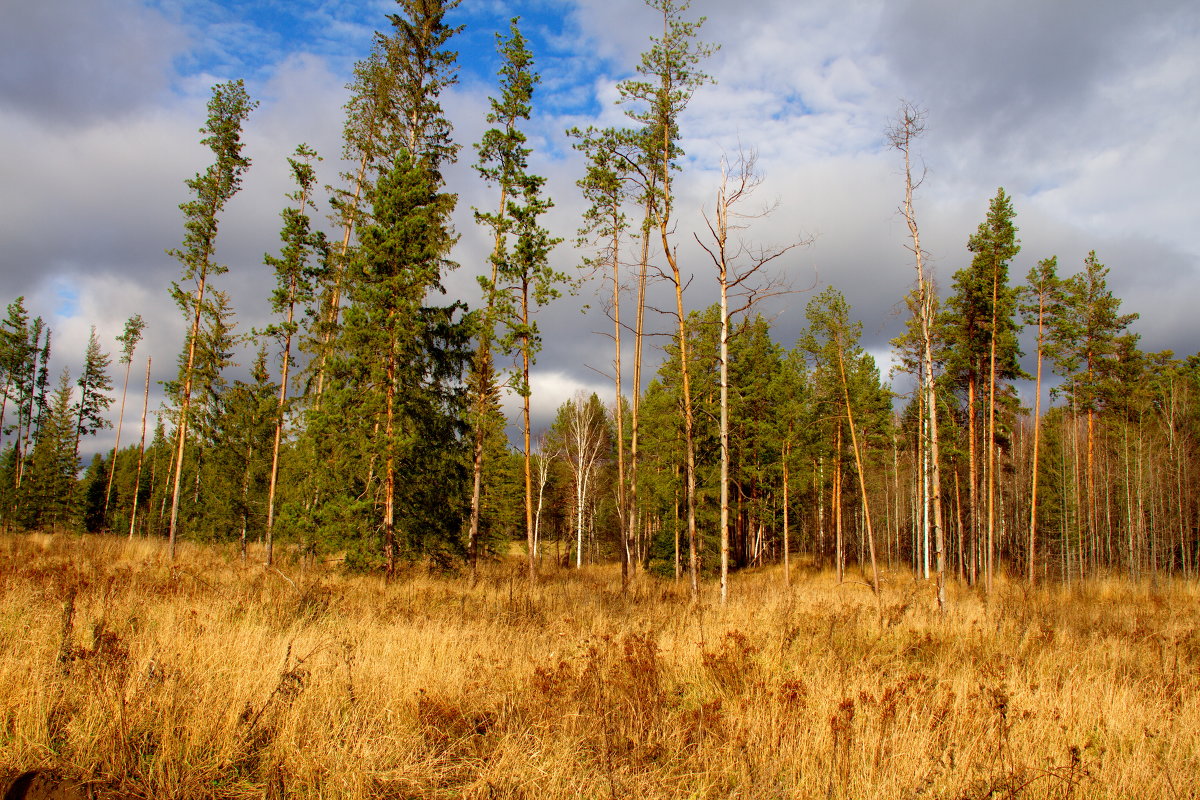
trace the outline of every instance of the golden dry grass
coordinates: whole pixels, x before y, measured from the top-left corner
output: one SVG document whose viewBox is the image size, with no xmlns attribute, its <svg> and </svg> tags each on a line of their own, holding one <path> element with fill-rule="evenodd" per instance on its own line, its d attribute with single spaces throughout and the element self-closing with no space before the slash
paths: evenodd
<svg viewBox="0 0 1200 800">
<path fill-rule="evenodd" d="M 896 575 L 885 590 L 882 627 L 869 591 L 801 570 L 787 591 L 777 569 L 736 576 L 729 605 L 690 605 L 684 587 L 641 576 L 624 597 L 614 567 L 548 573 L 532 592 L 522 580 L 520 563 L 490 565 L 476 582 L 415 571 L 392 583 L 293 562 L 272 572 L 219 550 L 184 547 L 174 570 L 156 543 L 61 536 L 0 537 L 0 775 L 39 767 L 90 785 L 96 796 L 158 798 L 756 798 L 1178 798 L 1200 796 L 1200 593 L 1194 585 L 1149 588 L 1113 581 L 1027 592 L 1018 584 L 1001 584 L 988 605 L 969 591 L 952 592 L 950 612 L 939 618 L 928 586 Z"/>
</svg>

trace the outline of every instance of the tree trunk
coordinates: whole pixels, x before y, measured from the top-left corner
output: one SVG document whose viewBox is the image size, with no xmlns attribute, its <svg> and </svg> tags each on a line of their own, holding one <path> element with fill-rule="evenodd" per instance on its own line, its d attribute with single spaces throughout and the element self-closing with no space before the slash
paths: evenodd
<svg viewBox="0 0 1200 800">
<path fill-rule="evenodd" d="M 487 291 L 483 323 L 476 355 L 476 368 L 475 425 L 473 449 L 473 477 L 468 536 L 468 557 L 471 565 L 472 575 L 476 574 L 478 558 L 482 492 L 482 476 L 484 460 L 484 422 L 487 401 L 491 388 L 493 366 L 490 345 L 493 334 L 492 315 L 494 306 L 493 291 Z M 507 204 L 507 187 L 502 185 L 497 215 L 504 215 Z M 493 256 L 499 254 L 504 239 L 498 226 L 493 247 Z M 498 277 L 498 265 L 493 258 L 491 274 L 492 290 L 494 290 Z M 536 530 L 529 545 L 536 546 Z"/>
<path fill-rule="evenodd" d="M 188 414 L 190 409 L 193 374 L 197 340 L 199 336 L 203 302 L 206 285 L 206 274 L 202 272 L 199 279 L 184 371 L 184 381 L 177 424 L 177 437 L 172 487 L 169 527 L 169 559 L 174 562 L 176 554 L 178 515 L 181 487 L 182 472 L 188 424 Z"/>
<path fill-rule="evenodd" d="M 123 425 L 123 417 L 127 396 L 128 383 L 132 364 L 132 358 L 127 364 L 123 384 L 122 396 L 114 444 L 106 488 L 103 518 L 107 527 L 108 511 L 111 498 L 113 482 L 116 470 L 116 459 L 119 448 L 121 433 Z M 0 427 L 2 427 L 2 414 L 0 414 Z"/>
<path fill-rule="evenodd" d="M 531 431 L 530 388 L 529 384 L 531 355 L 530 351 L 529 318 L 529 286 L 527 280 L 522 283 L 522 325 L 525 332 L 522 337 L 522 385 L 524 390 L 523 403 L 523 467 L 525 494 L 525 515 L 528 558 L 528 576 L 531 586 L 536 580 L 536 567 L 534 547 L 534 535 L 531 460 Z"/>
<path fill-rule="evenodd" d="M 150 384 L 151 360 L 148 356 L 146 374 L 144 401 L 141 419 L 141 437 L 139 445 L 138 460 L 135 475 L 130 521 L 129 538 L 132 539 L 134 535 L 140 489 L 140 477 L 142 473 L 144 459 L 146 426 L 148 407 L 148 401 Z M 153 475 L 150 484 L 153 486 Z"/>
<path fill-rule="evenodd" d="M 1037 519 L 1037 502 L 1039 463 L 1040 425 L 1040 407 L 1044 342 L 1045 297 L 1042 293 L 1039 297 L 1035 390 L 1035 403 L 1033 425 L 1032 477 L 1031 481 L 1027 581 L 1032 586 L 1035 582 L 1035 566 Z"/>
<path fill-rule="evenodd" d="M 271 471 L 269 481 L 266 528 L 265 535 L 265 563 L 269 566 L 273 564 L 273 531 L 275 515 L 275 505 L 280 449 L 286 405 L 290 363 L 291 330 L 294 318 L 294 307 L 297 288 L 296 278 L 293 274 L 290 282 L 289 293 L 289 301 L 281 371 L 281 380 L 280 391 L 276 409 L 276 417 L 273 437 Z M 301 196 L 301 208 L 305 209 L 307 201 L 307 193 Z M 246 550 L 243 546 L 243 558 Z"/>
<path fill-rule="evenodd" d="M 638 519 L 638 457 L 642 358 L 642 351 L 644 331 L 644 314 L 646 298 L 647 275 L 649 262 L 649 235 L 651 216 L 651 198 L 648 194 L 642 230 L 641 253 L 639 268 L 638 293 L 636 310 L 634 348 L 634 364 L 631 397 L 631 422 L 627 504 L 629 508 L 628 530 L 633 531 Z"/>
</svg>

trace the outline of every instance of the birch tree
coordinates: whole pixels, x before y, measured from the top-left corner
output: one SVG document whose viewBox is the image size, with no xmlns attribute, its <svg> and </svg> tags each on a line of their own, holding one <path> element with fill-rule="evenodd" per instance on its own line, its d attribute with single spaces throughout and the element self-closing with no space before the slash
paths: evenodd
<svg viewBox="0 0 1200 800">
<path fill-rule="evenodd" d="M 782 291 L 782 282 L 761 273 L 769 264 L 799 244 L 795 243 L 781 248 L 754 247 L 730 238 L 752 218 L 763 216 L 768 212 L 748 213 L 740 209 L 762 182 L 755 170 L 756 155 L 742 153 L 732 167 L 722 158 L 722 175 L 711 215 L 704 213 L 711 244 L 695 235 L 696 240 L 709 256 L 716 271 L 720 298 L 719 366 L 720 422 L 720 596 L 722 604 L 727 602 L 730 557 L 729 518 L 730 423 L 729 416 L 729 345 L 732 317 L 745 311 L 757 302 Z M 731 296 L 737 306 L 731 309 Z"/>
<path fill-rule="evenodd" d="M 905 191 L 901 209 L 911 240 L 909 250 L 913 254 L 917 285 L 914 313 L 917 319 L 919 333 L 921 390 L 924 397 L 925 420 L 923 426 L 928 438 L 928 457 L 925 461 L 929 487 L 928 496 L 932 504 L 937 583 L 937 601 L 940 610 L 945 608 L 945 535 L 941 491 L 941 469 L 937 389 L 933 348 L 934 329 L 936 322 L 937 296 L 933 279 L 926 266 L 914 204 L 914 193 L 924 179 L 914 179 L 912 163 L 912 142 L 923 134 L 925 127 L 925 112 L 906 102 L 901 107 L 898 117 L 887 133 L 890 144 L 904 156 Z"/>
</svg>

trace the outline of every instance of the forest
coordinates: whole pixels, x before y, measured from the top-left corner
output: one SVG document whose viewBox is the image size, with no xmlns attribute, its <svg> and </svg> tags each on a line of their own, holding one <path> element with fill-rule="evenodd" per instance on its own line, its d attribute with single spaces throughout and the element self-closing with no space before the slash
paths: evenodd
<svg viewBox="0 0 1200 800">
<path fill-rule="evenodd" d="M 261 330 L 240 333 L 215 252 L 223 212 L 251 166 L 242 142 L 256 105 L 241 80 L 214 85 L 202 131 L 212 165 L 187 180 L 177 282 L 167 287 L 188 330 L 166 386 L 169 407 L 148 409 L 153 366 L 137 354 L 146 329 L 140 316 L 131 317 L 113 346 L 94 335 L 75 370 L 51 375 L 52 330 L 22 298 L 12 300 L 0 327 L 0 513 L 7 531 L 74 531 L 166 540 L 172 560 L 180 541 L 261 547 L 268 565 L 279 552 L 338 558 L 346 569 L 393 574 L 411 564 L 466 571 L 519 552 L 530 577 L 553 568 L 619 563 L 624 587 L 641 572 L 685 583 L 694 599 L 708 581 L 727 599 L 730 574 L 779 563 L 788 582 L 797 563 L 828 569 L 880 591 L 881 574 L 904 571 L 935 583 L 940 605 L 950 582 L 991 592 L 998 576 L 1062 584 L 1104 576 L 1195 578 L 1200 567 L 1200 512 L 1193 489 L 1200 429 L 1200 357 L 1139 350 L 1135 313 L 1110 291 L 1101 253 L 1069 266 L 1047 252 L 1025 276 L 1009 274 L 1020 247 L 1018 210 L 1002 187 L 990 198 L 945 292 L 940 292 L 923 248 L 914 198 L 923 179 L 914 161 L 926 118 L 922 108 L 903 104 L 887 134 L 900 170 L 895 192 L 909 235 L 913 270 L 907 331 L 892 342 L 902 374 L 886 375 L 861 344 L 862 325 L 835 286 L 790 287 L 773 268 L 798 241 L 771 250 L 744 245 L 738 237 L 760 179 L 752 152 L 730 158 L 702 231 L 681 230 L 675 205 L 685 108 L 710 78 L 703 65 L 714 50 L 683 2 L 650 0 L 663 19 L 633 76 L 618 85 L 626 126 L 568 131 L 588 165 L 576 184 L 589 206 L 577 230 L 548 230 L 545 178 L 532 173 L 524 124 L 537 101 L 539 74 L 518 20 L 496 38 L 502 61 L 483 138 L 468 148 L 457 142 L 439 98 L 456 80 L 455 27 L 445 19 L 458 0 L 399 0 L 389 25 L 356 67 L 345 112 L 342 161 L 348 164 L 320 217 L 316 151 L 301 143 L 288 161 L 295 184 L 263 263 L 278 279 L 269 301 L 277 318 Z M 548 433 L 535 437 L 530 420 L 530 372 L 542 343 L 536 312 L 579 283 L 551 266 L 550 253 L 577 240 L 613 325 L 612 393 L 567 399 Z M 443 179 L 448 164 L 468 158 L 495 201 L 474 215 L 493 247 L 487 264 L 462 266 L 478 273 L 482 302 L 472 309 L 443 289 L 457 235 L 450 221 L 460 190 Z M 778 343 L 761 302 L 780 295 L 804 306 L 806 327 L 796 342 Z M 670 321 L 666 357 L 652 374 L 650 318 Z M 715 276 L 720 302 L 690 309 L 685 289 Z M 117 444 L 83 464 L 89 437 L 114 426 Z M 683 240 L 699 242 L 710 264 L 682 263 Z M 506 392 L 521 399 L 520 419 L 506 420 L 500 403 Z M 652 307 L 647 286 L 668 286 L 673 306 Z M 1033 381 L 1033 406 L 1023 405 L 1016 383 Z"/>
</svg>

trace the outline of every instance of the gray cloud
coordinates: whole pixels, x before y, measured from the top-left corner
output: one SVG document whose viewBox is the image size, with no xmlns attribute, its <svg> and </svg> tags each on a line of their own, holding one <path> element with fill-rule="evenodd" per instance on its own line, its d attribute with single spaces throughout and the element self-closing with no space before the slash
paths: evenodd
<svg viewBox="0 0 1200 800">
<path fill-rule="evenodd" d="M 67 0 L 6 3 L 0 34 L 0 107 L 28 115 L 39 121 L 63 126 L 117 118 L 162 98 L 170 83 L 171 63 L 186 39 L 182 31 L 158 12 L 135 0 L 90 0 L 84 4 Z"/>
</svg>

